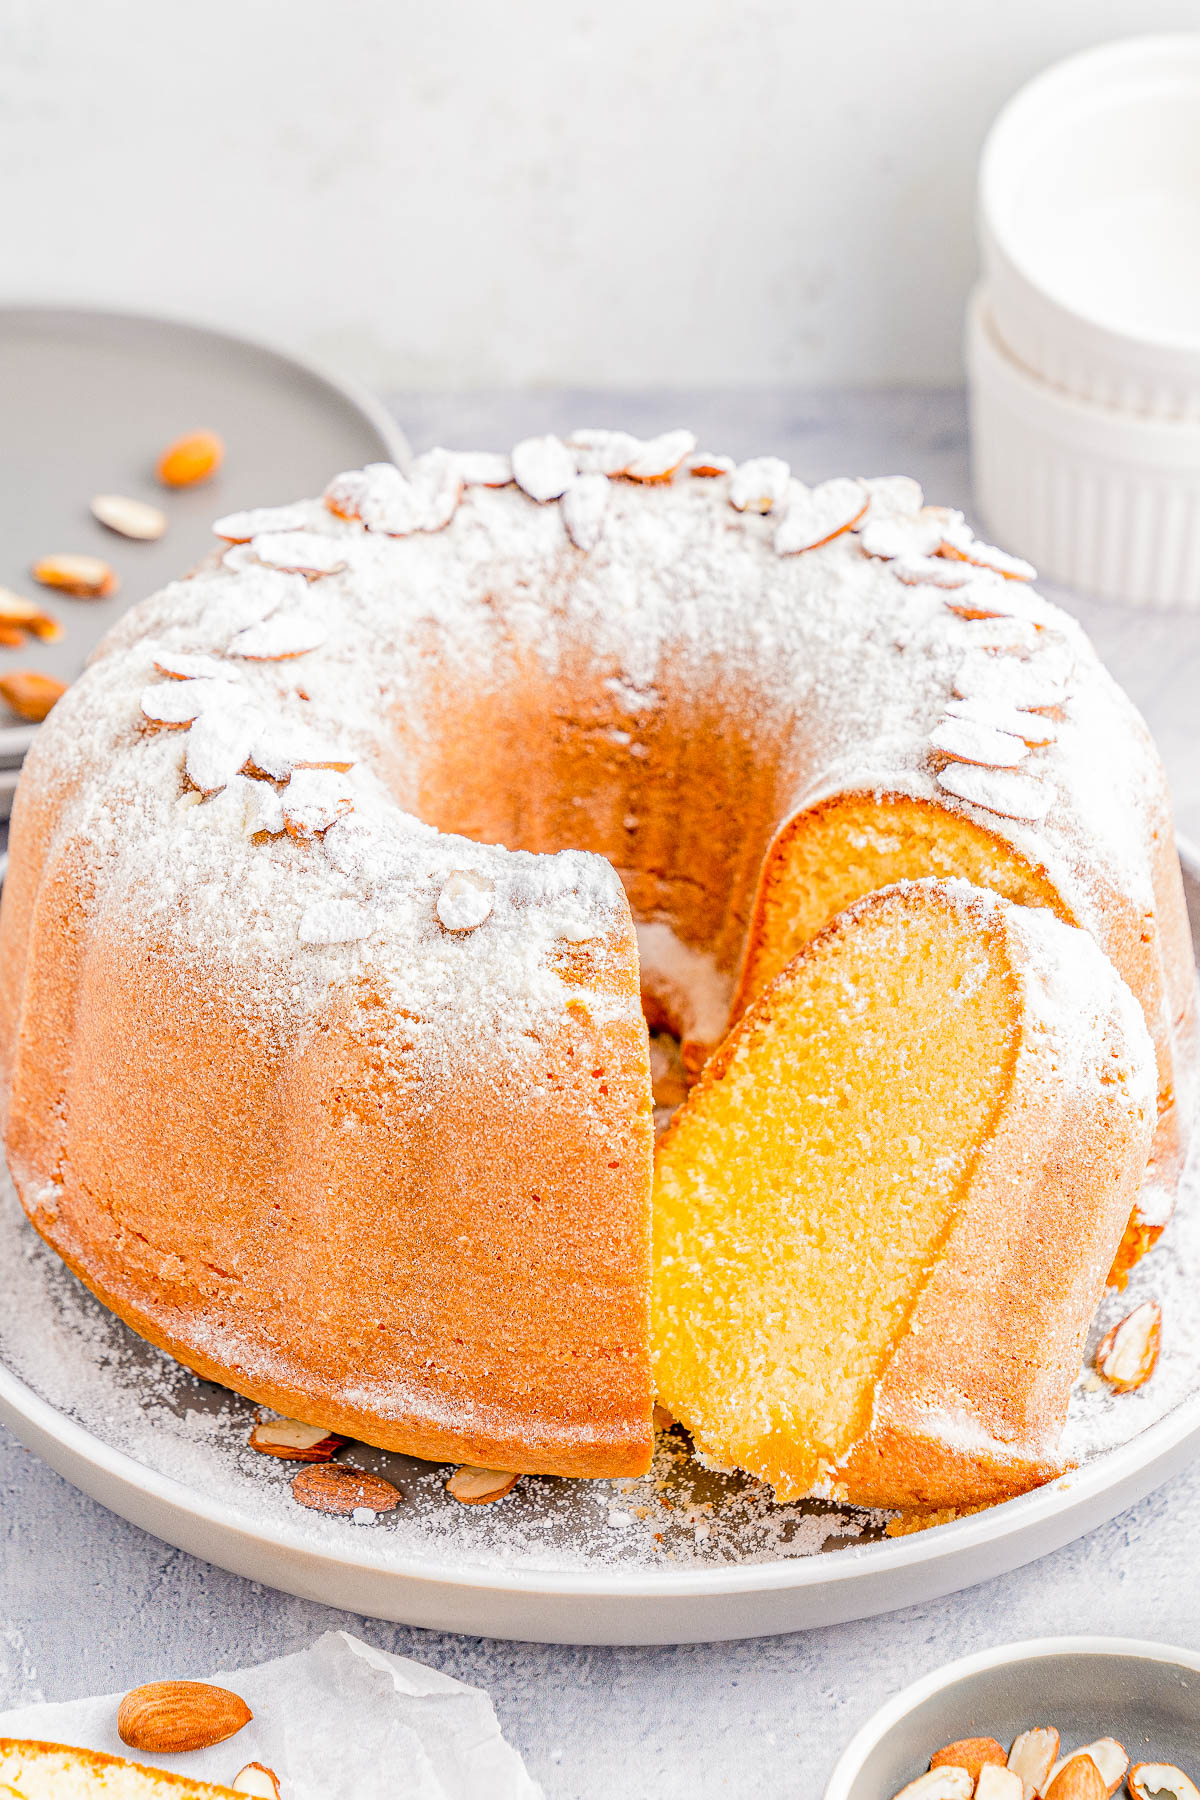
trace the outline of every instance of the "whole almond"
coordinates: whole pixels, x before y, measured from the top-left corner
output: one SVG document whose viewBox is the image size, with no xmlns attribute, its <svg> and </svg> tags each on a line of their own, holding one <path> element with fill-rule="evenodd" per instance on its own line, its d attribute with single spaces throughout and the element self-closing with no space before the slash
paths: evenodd
<svg viewBox="0 0 1200 1800">
<path fill-rule="evenodd" d="M 1000 1743 L 993 1738 L 977 1737 L 953 1742 L 934 1753 L 930 1761 L 931 1770 L 946 1765 L 966 1768 L 976 1782 L 982 1769 L 988 1763 L 1004 1767 L 1007 1755 Z"/>
<path fill-rule="evenodd" d="M 258 1800 L 282 1800 L 278 1778 L 273 1770 L 259 1762 L 251 1762 L 243 1767 L 234 1779 L 232 1787 L 235 1792 L 258 1797 Z"/>
<path fill-rule="evenodd" d="M 66 685 L 54 678 L 33 670 L 12 670 L 0 675 L 0 696 L 12 711 L 22 718 L 32 722 L 43 721 L 66 689 Z"/>
<path fill-rule="evenodd" d="M 241 1697 L 229 1690 L 206 1683 L 190 1681 L 169 1681 L 148 1684 L 131 1690 L 120 1703 L 117 1725 L 121 1740 L 131 1748 L 155 1754 L 168 1754 L 205 1748 L 221 1742 L 237 1733 L 252 1719 L 252 1712 Z"/>
<path fill-rule="evenodd" d="M 331 1463 L 307 1464 L 295 1476 L 292 1483 L 293 1497 L 303 1506 L 332 1515 L 348 1516 L 361 1509 L 383 1514 L 395 1509 L 403 1497 L 393 1484 L 361 1468 Z"/>
<path fill-rule="evenodd" d="M 80 598 L 105 598 L 115 593 L 119 586 L 119 579 L 114 570 L 102 558 L 82 553 L 63 553 L 38 559 L 32 566 L 32 574 L 37 582 Z"/>
<path fill-rule="evenodd" d="M 1060 1770 L 1046 1790 L 1045 1800 L 1108 1800 L 1108 1787 L 1096 1764 L 1086 1754 L 1071 1757 Z"/>
<path fill-rule="evenodd" d="M 188 487 L 209 479 L 221 465 L 224 457 L 224 444 L 218 434 L 210 430 L 198 430 L 178 438 L 163 451 L 157 466 L 158 477 L 164 485 L 174 488 Z"/>
</svg>

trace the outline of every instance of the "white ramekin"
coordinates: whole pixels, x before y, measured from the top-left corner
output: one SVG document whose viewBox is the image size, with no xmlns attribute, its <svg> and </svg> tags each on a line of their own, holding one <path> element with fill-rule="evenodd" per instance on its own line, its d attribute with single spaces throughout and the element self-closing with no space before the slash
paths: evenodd
<svg viewBox="0 0 1200 1800">
<path fill-rule="evenodd" d="M 1200 423 L 1146 418 L 1076 399 L 1030 374 L 1001 345 L 990 314 L 990 290 L 977 288 L 968 308 L 967 347 L 974 495 L 990 535 L 1010 550 L 1032 561 L 1043 577 L 1107 598 L 1143 605 L 1200 608 Z"/>
<path fill-rule="evenodd" d="M 1017 359 L 1045 381 L 1080 399 L 1152 418 L 1200 421 L 1200 32 L 1121 39 L 1057 63 L 1022 89 L 1000 113 L 986 140 L 979 177 L 979 228 L 989 299 L 997 335 Z"/>
</svg>

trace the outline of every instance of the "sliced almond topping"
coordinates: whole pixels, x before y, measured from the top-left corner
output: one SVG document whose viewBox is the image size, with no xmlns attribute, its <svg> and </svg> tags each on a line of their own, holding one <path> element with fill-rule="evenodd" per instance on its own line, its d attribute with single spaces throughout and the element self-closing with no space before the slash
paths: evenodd
<svg viewBox="0 0 1200 1800">
<path fill-rule="evenodd" d="M 297 530 L 257 535 L 250 543 L 251 553 L 260 564 L 283 571 L 315 576 L 331 575 L 346 569 L 346 557 L 343 542 L 311 531 Z"/>
<path fill-rule="evenodd" d="M 329 634 L 327 624 L 309 615 L 279 611 L 264 620 L 237 633 L 230 642 L 228 653 L 248 660 L 263 661 L 289 660 L 311 652 L 325 643 Z"/>
<path fill-rule="evenodd" d="M 916 518 L 920 513 L 925 499 L 919 483 L 907 476 L 883 476 L 879 477 L 860 478 L 869 495 L 868 509 L 863 521 L 864 525 L 886 518 Z"/>
<path fill-rule="evenodd" d="M 176 727 L 190 724 L 208 709 L 236 703 L 243 694 L 231 680 L 193 679 L 170 680 L 145 688 L 140 703 L 142 713 L 153 722 Z"/>
<path fill-rule="evenodd" d="M 732 474 L 736 467 L 736 461 L 730 457 L 699 452 L 686 459 L 686 470 L 689 475 L 700 478 L 713 478 Z"/>
<path fill-rule="evenodd" d="M 979 723 L 1020 738 L 1032 748 L 1056 742 L 1059 728 L 1052 720 L 1041 714 L 1025 711 L 998 701 L 976 698 L 972 699 L 951 699 L 945 703 L 945 711 L 950 716 Z"/>
<path fill-rule="evenodd" d="M 1025 1800 L 1023 1784 L 1019 1776 L 1006 1767 L 999 1767 L 994 1764 L 987 1764 L 981 1770 L 976 1783 L 974 1800 Z"/>
<path fill-rule="evenodd" d="M 1090 1755 L 1076 1754 L 1052 1777 L 1046 1790 L 1045 1800 L 1107 1800 L 1108 1790 L 1103 1777 Z"/>
<path fill-rule="evenodd" d="M 511 458 L 505 454 L 489 452 L 455 452 L 455 458 L 463 483 L 470 486 L 502 487 L 511 483 L 513 479 Z"/>
<path fill-rule="evenodd" d="M 1062 1770 L 1075 1758 L 1088 1757 L 1097 1767 L 1105 1783 L 1107 1794 L 1111 1796 L 1123 1782 L 1129 1766 L 1129 1758 L 1121 1742 L 1110 1737 L 1105 1737 L 1084 1745 L 1059 1760 L 1051 1770 L 1047 1786 L 1048 1791 Z"/>
<path fill-rule="evenodd" d="M 185 763 L 185 771 L 190 782 L 204 794 L 213 794 L 225 787 L 242 769 L 248 761 L 258 727 L 254 714 L 244 706 L 218 707 L 205 710 L 194 722 L 189 733 Z"/>
<path fill-rule="evenodd" d="M 30 670 L 9 670 L 0 676 L 0 696 L 8 707 L 21 718 L 34 723 L 43 721 L 66 689 L 66 684 L 41 672 Z"/>
<path fill-rule="evenodd" d="M 1049 1776 L 1058 1756 L 1060 1741 L 1058 1730 L 1048 1727 L 1033 1727 L 1019 1734 L 1014 1740 L 1008 1756 L 1008 1768 L 1019 1776 L 1023 1785 L 1023 1800 L 1034 1800 L 1043 1793 L 1049 1782 Z"/>
<path fill-rule="evenodd" d="M 1129 1770 L 1128 1785 L 1135 1800 L 1200 1800 L 1200 1791 L 1188 1776 L 1175 1765 L 1160 1763 L 1138 1763 Z"/>
<path fill-rule="evenodd" d="M 579 474 L 623 475 L 642 447 L 640 441 L 627 432 L 596 428 L 584 428 L 573 432 L 565 442 L 574 455 Z"/>
<path fill-rule="evenodd" d="M 860 546 L 868 556 L 885 560 L 927 558 L 935 554 L 944 538 L 945 517 L 931 517 L 928 508 L 916 516 L 886 514 L 868 519 L 859 535 Z"/>
<path fill-rule="evenodd" d="M 250 756 L 250 770 L 276 781 L 285 781 L 299 769 L 330 770 L 344 773 L 354 766 L 357 758 L 348 748 L 321 738 L 317 733 L 293 720 L 269 719 L 261 723 Z"/>
<path fill-rule="evenodd" d="M 281 1800 L 281 1791 L 278 1778 L 273 1770 L 259 1762 L 253 1762 L 244 1766 L 233 1779 L 232 1788 L 235 1792 L 257 1797 L 261 1800 Z"/>
<path fill-rule="evenodd" d="M 668 481 L 696 445 L 695 433 L 682 429 L 676 429 L 659 435 L 641 444 L 636 454 L 628 463 L 624 471 L 628 478 L 643 482 Z"/>
<path fill-rule="evenodd" d="M 349 1440 L 324 1428 L 285 1418 L 258 1421 L 250 1435 L 249 1444 L 252 1449 L 280 1459 L 307 1462 L 328 1462 Z"/>
<path fill-rule="evenodd" d="M 131 1748 L 153 1754 L 183 1753 L 215 1745 L 238 1733 L 254 1716 L 242 1698 L 228 1689 L 196 1681 L 165 1681 L 139 1686 L 125 1695 L 118 1708 L 117 1727 L 122 1741 Z"/>
<path fill-rule="evenodd" d="M 943 537 L 939 553 L 944 557 L 961 559 L 975 566 L 992 570 L 1009 580 L 1027 582 L 1036 578 L 1036 570 L 1030 563 L 977 539 L 959 515 L 953 518 Z"/>
<path fill-rule="evenodd" d="M 1055 792 L 1051 785 L 1033 777 L 1004 769 L 982 768 L 954 761 L 937 772 L 937 782 L 944 790 L 982 809 L 1020 821 L 1038 822 L 1046 816 L 1053 804 Z"/>
<path fill-rule="evenodd" d="M 146 502 L 120 495 L 102 494 L 93 497 L 90 510 L 99 523 L 118 534 L 133 540 L 152 541 L 160 539 L 167 529 L 167 516 L 161 509 Z"/>
<path fill-rule="evenodd" d="M 114 570 L 101 558 L 87 554 L 72 554 L 68 553 L 39 559 L 32 566 L 33 577 L 41 584 L 80 598 L 108 598 L 119 588 L 119 579 Z"/>
<path fill-rule="evenodd" d="M 354 804 L 353 791 L 345 775 L 332 770 L 299 768 L 294 773 L 280 798 L 286 830 L 293 838 L 304 839 L 320 836 L 340 817 L 352 811 Z"/>
<path fill-rule="evenodd" d="M 972 1776 L 966 1769 L 946 1766 L 928 1771 L 908 1784 L 894 1796 L 892 1800 L 971 1800 L 974 1784 Z"/>
<path fill-rule="evenodd" d="M 224 444 L 219 435 L 211 430 L 198 430 L 185 435 L 172 442 L 161 455 L 157 468 L 158 477 L 164 485 L 174 488 L 188 487 L 207 480 L 219 469 L 224 458 Z"/>
<path fill-rule="evenodd" d="M 437 917 L 446 929 L 457 932 L 469 932 L 483 923 L 493 911 L 495 890 L 494 884 L 486 875 L 470 870 L 454 870 L 443 883 L 436 906 Z"/>
<path fill-rule="evenodd" d="M 1031 620 L 1010 616 L 978 618 L 965 621 L 959 633 L 959 638 L 971 651 L 988 650 L 1027 654 L 1039 648 L 1041 639 L 1038 629 Z M 972 586 L 979 586 L 977 576 Z M 969 593 L 971 588 L 959 591 Z"/>
<path fill-rule="evenodd" d="M 1129 1392 L 1143 1386 L 1154 1373 L 1161 1347 L 1162 1313 L 1157 1301 L 1147 1300 L 1137 1307 L 1107 1333 L 1096 1351 L 1096 1368 L 1116 1392 Z"/>
<path fill-rule="evenodd" d="M 513 1490 L 519 1479 L 518 1474 L 465 1465 L 456 1469 L 446 1484 L 446 1491 L 456 1500 L 465 1505 L 489 1504 L 504 1497 Z"/>
<path fill-rule="evenodd" d="M 930 1769 L 949 1766 L 966 1768 L 973 1779 L 977 1779 L 982 1769 L 990 1764 L 1002 1767 L 1006 1764 L 1005 1753 L 1001 1744 L 993 1738 L 983 1737 L 975 1737 L 953 1742 L 936 1751 L 930 1760 Z"/>
<path fill-rule="evenodd" d="M 261 507 L 225 515 L 214 522 L 212 530 L 215 535 L 233 543 L 247 543 L 260 534 L 304 529 L 309 524 L 309 507 L 305 502 L 271 507 Z"/>
<path fill-rule="evenodd" d="M 352 901 L 325 900 L 310 905 L 303 914 L 298 929 L 298 941 L 309 945 L 324 946 L 361 941 L 372 935 L 375 928 L 375 917 L 371 911 Z"/>
<path fill-rule="evenodd" d="M 1015 767 L 1028 755 L 1028 747 L 1020 738 L 986 725 L 969 720 L 947 717 L 930 733 L 930 742 L 933 747 L 954 760 L 989 767 L 1002 768 Z"/>
<path fill-rule="evenodd" d="M 293 1497 L 303 1506 L 332 1515 L 347 1516 L 362 1511 L 385 1513 L 394 1510 L 402 1499 L 401 1492 L 391 1483 L 365 1470 L 346 1464 L 323 1463 L 307 1465 L 298 1472 L 291 1484 Z"/>
<path fill-rule="evenodd" d="M 804 552 L 818 547 L 852 528 L 865 514 L 869 501 L 866 490 L 859 481 L 848 478 L 833 478 L 810 489 L 795 479 L 789 482 L 784 501 L 786 508 L 775 533 L 774 548 L 780 556 Z"/>
<path fill-rule="evenodd" d="M 954 691 L 960 698 L 986 700 L 1028 711 L 1041 711 L 1062 706 L 1072 692 L 1072 676 L 1052 659 L 1039 655 L 1028 661 L 1015 657 L 979 651 L 968 655 L 958 669 L 954 681 Z"/>
<path fill-rule="evenodd" d="M 173 680 L 208 679 L 228 680 L 229 668 L 217 658 L 204 653 L 163 651 L 154 658 L 154 666 L 162 674 Z"/>
<path fill-rule="evenodd" d="M 573 543 L 582 551 L 589 551 L 594 548 L 601 535 L 611 496 L 611 483 L 607 476 L 600 474 L 587 474 L 576 477 L 562 497 L 561 508 L 565 528 Z"/>
<path fill-rule="evenodd" d="M 409 482 L 419 497 L 422 510 L 421 530 L 430 532 L 442 529 L 452 518 L 460 501 L 464 484 L 459 458 L 453 453 L 438 446 L 416 458 L 409 469 Z"/>
<path fill-rule="evenodd" d="M 328 510 L 341 518 L 366 524 L 373 517 L 377 519 L 397 491 L 408 486 L 400 470 L 393 463 L 371 463 L 360 469 L 344 471 L 334 476 L 325 489 L 323 499 Z"/>
<path fill-rule="evenodd" d="M 949 563 L 937 556 L 912 556 L 898 556 L 891 561 L 891 571 L 905 586 L 931 586 L 947 590 L 964 588 L 973 580 L 969 565 Z"/>
<path fill-rule="evenodd" d="M 576 459 L 557 436 L 547 435 L 523 440 L 512 451 L 513 476 L 518 486 L 532 499 L 539 502 L 548 502 L 561 497 L 577 474 Z"/>
<path fill-rule="evenodd" d="M 766 456 L 748 460 L 738 465 L 731 479 L 729 494 L 730 503 L 739 511 L 751 511 L 765 514 L 773 510 L 788 493 L 790 470 L 787 463 L 776 457 Z"/>
</svg>

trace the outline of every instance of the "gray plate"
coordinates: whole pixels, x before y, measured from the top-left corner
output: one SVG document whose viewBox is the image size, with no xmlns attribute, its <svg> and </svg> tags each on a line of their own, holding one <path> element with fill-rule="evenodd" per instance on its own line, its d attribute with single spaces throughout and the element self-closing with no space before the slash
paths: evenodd
<svg viewBox="0 0 1200 1800">
<path fill-rule="evenodd" d="M 842 1756 L 826 1790 L 825 1800 L 887 1800 L 927 1768 L 930 1756 L 941 1746 L 975 1736 L 995 1737 L 1006 1747 L 1022 1731 L 1038 1724 L 1058 1728 L 1064 1752 L 1105 1736 L 1116 1737 L 1132 1760 L 1173 1763 L 1196 1780 L 1200 1775 L 1200 1659 L 1194 1650 L 1120 1639 L 1068 1638 L 1039 1640 L 987 1650 L 925 1676 L 881 1708 L 860 1731 Z"/>
<path fill-rule="evenodd" d="M 47 307 L 0 307 L 0 584 L 37 598 L 66 628 L 60 642 L 0 650 L 0 670 L 31 666 L 69 682 L 78 675 L 95 644 L 121 612 L 191 567 L 213 544 L 210 525 L 220 514 L 246 506 L 272 504 L 319 492 L 334 472 L 373 460 L 407 461 L 409 446 L 383 406 L 294 357 L 226 332 L 149 316 Z M 80 551 L 100 554 L 122 578 L 120 591 L 107 601 L 74 600 L 35 586 L 28 573 L 33 560 L 48 554 Z M 216 478 L 191 490 L 165 491 L 154 478 L 154 466 L 161 449 L 183 432 L 206 426 L 218 431 L 226 443 L 226 460 Z M 158 543 L 136 543 L 105 530 L 88 512 L 92 496 L 105 491 L 145 498 L 163 507 L 171 521 Z M 0 707 L 0 766 L 19 764 L 36 728 L 17 722 Z M 0 791 L 0 817 L 7 815 L 9 795 Z"/>
</svg>

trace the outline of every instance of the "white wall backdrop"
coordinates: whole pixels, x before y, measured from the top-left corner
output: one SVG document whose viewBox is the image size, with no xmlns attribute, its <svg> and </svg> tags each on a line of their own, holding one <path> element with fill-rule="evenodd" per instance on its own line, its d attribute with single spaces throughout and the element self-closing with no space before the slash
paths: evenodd
<svg viewBox="0 0 1200 1800">
<path fill-rule="evenodd" d="M 1200 0 L 555 0 L 0 0 L 0 299 L 55 298 L 168 310 L 269 335 L 382 386 L 449 387 L 538 383 L 632 384 L 942 382 L 958 379 L 961 308 L 975 267 L 971 215 L 974 161 L 991 115 L 1026 77 L 1064 53 L 1118 34 L 1200 27 Z"/>
</svg>

